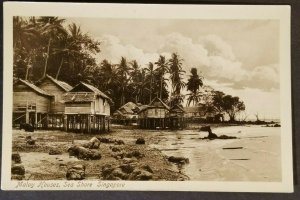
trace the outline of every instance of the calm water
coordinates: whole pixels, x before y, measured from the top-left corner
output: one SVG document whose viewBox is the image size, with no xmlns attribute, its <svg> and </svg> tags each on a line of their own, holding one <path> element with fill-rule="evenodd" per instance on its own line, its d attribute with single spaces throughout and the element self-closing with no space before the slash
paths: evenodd
<svg viewBox="0 0 300 200">
<path fill-rule="evenodd" d="M 258 126 L 233 126 L 229 127 L 214 128 L 212 131 L 218 135 L 224 134 L 230 136 L 235 136 L 241 139 L 219 140 L 202 140 L 198 138 L 207 136 L 207 132 L 201 132 L 193 130 L 189 130 L 173 132 L 163 132 L 157 133 L 157 142 L 151 146 L 161 150 L 165 154 L 168 156 L 182 156 L 190 159 L 190 163 L 184 166 L 183 167 L 182 172 L 189 176 L 191 180 L 230 180 L 234 181 L 251 180 L 268 180 L 270 181 L 280 179 L 280 128 L 270 128 Z M 261 165 L 261 163 L 264 163 L 264 159 L 269 159 L 269 164 L 279 175 L 273 175 L 267 171 L 272 171 L 269 166 Z M 224 150 L 223 147 L 241 147 L 244 149 L 236 150 Z"/>
</svg>

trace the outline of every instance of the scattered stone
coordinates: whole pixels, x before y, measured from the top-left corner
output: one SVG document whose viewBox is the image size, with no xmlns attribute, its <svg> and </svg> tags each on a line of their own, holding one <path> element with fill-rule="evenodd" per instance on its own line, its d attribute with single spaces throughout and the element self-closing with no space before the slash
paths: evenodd
<svg viewBox="0 0 300 200">
<path fill-rule="evenodd" d="M 26 142 L 26 144 L 31 145 L 35 145 L 35 140 L 31 139 L 28 139 Z"/>
<path fill-rule="evenodd" d="M 81 180 L 85 179 L 85 166 L 83 165 L 76 165 L 74 166 L 73 166 L 67 170 L 66 176 L 67 180 Z"/>
<path fill-rule="evenodd" d="M 110 139 L 101 137 L 96 138 L 102 143 L 111 143 Z"/>
<path fill-rule="evenodd" d="M 151 173 L 153 173 L 153 171 L 149 165 L 143 165 L 141 168 Z"/>
<path fill-rule="evenodd" d="M 134 157 L 139 158 L 141 158 L 145 156 L 138 151 L 136 150 L 134 151 L 133 151 L 129 153 L 127 153 L 125 157 L 130 158 Z"/>
<path fill-rule="evenodd" d="M 68 149 L 69 155 L 70 156 L 74 156 L 78 158 L 78 159 L 89 160 L 96 160 L 101 159 L 101 155 L 99 151 L 95 150 L 91 150 L 81 146 L 75 146 L 77 145 L 73 146 Z"/>
<path fill-rule="evenodd" d="M 115 140 L 114 143 L 116 145 L 124 145 L 125 144 L 123 140 Z"/>
<path fill-rule="evenodd" d="M 18 175 L 12 174 L 11 177 L 12 180 L 23 180 L 25 176 L 23 175 Z"/>
<path fill-rule="evenodd" d="M 152 173 L 149 172 L 144 170 L 138 169 L 136 171 L 135 169 L 129 177 L 130 180 L 151 180 L 152 178 Z"/>
<path fill-rule="evenodd" d="M 21 158 L 19 153 L 15 152 L 13 152 L 12 155 L 12 161 L 17 164 L 21 163 Z"/>
<path fill-rule="evenodd" d="M 62 151 L 57 148 L 51 148 L 49 151 L 49 155 L 61 155 L 62 153 Z"/>
<path fill-rule="evenodd" d="M 120 148 L 116 147 L 110 147 L 113 152 L 120 152 L 122 150 Z"/>
<path fill-rule="evenodd" d="M 136 144 L 145 144 L 145 139 L 143 138 L 139 138 L 136 140 Z"/>
<path fill-rule="evenodd" d="M 178 157 L 170 156 L 168 159 L 169 162 L 172 162 L 178 164 L 185 164 L 189 163 L 189 159 L 187 158 L 182 157 Z"/>
<path fill-rule="evenodd" d="M 25 140 L 28 140 L 33 138 L 29 135 L 30 136 L 26 136 Z"/>
<path fill-rule="evenodd" d="M 11 168 L 11 173 L 15 175 L 24 175 L 25 173 L 25 169 L 23 165 L 19 164 L 13 164 Z"/>
<path fill-rule="evenodd" d="M 34 132 L 34 127 L 32 125 L 25 123 L 21 124 L 20 125 L 20 130 L 24 129 L 26 132 Z"/>
<path fill-rule="evenodd" d="M 122 164 L 124 165 L 120 165 L 120 167 L 122 170 L 124 172 L 128 174 L 133 172 L 134 168 L 134 166 L 129 164 Z"/>
<path fill-rule="evenodd" d="M 59 167 L 66 167 L 66 164 L 62 163 L 61 164 L 60 162 Z"/>
<path fill-rule="evenodd" d="M 95 137 L 91 138 L 91 140 L 87 143 L 86 143 L 84 147 L 86 148 L 93 149 L 99 149 L 100 145 L 100 141 Z"/>
</svg>

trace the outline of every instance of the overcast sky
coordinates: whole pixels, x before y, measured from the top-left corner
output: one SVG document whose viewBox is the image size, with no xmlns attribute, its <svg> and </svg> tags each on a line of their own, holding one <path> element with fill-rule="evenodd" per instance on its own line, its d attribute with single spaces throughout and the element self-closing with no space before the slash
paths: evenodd
<svg viewBox="0 0 300 200">
<path fill-rule="evenodd" d="M 184 59 L 183 63 L 183 67 L 185 71 L 189 72 L 192 67 L 197 68 L 204 78 L 204 83 L 209 85 L 216 89 L 232 95 L 239 96 L 245 103 L 246 107 L 246 111 L 250 118 L 253 118 L 255 113 L 259 113 L 261 118 L 279 118 L 280 113 L 279 90 L 279 22 L 274 20 L 202 20 L 134 19 L 102 19 L 80 18 L 68 18 L 67 23 L 74 22 L 81 26 L 83 32 L 87 32 L 93 37 L 101 42 L 100 47 L 101 51 L 97 57 L 98 62 L 105 59 L 117 64 L 120 60 L 121 56 L 125 56 L 129 61 L 136 59 L 143 68 L 149 62 L 155 62 L 160 54 L 165 55 L 168 59 L 172 53 L 177 52 Z"/>
</svg>

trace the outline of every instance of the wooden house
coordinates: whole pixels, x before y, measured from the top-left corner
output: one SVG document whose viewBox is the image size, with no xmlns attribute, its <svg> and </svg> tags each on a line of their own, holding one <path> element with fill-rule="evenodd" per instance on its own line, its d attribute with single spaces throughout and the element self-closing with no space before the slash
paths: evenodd
<svg viewBox="0 0 300 200">
<path fill-rule="evenodd" d="M 182 106 L 177 104 L 170 108 L 170 109 L 168 117 L 169 124 L 169 128 L 174 129 L 182 129 L 186 127 L 185 112 Z"/>
<path fill-rule="evenodd" d="M 169 106 L 165 104 L 162 100 L 156 97 L 149 105 L 145 106 L 139 110 L 138 117 L 138 124 L 141 128 L 150 129 L 163 128 L 161 129 L 167 128 L 168 124 L 168 118 L 169 110 L 170 110 Z"/>
<path fill-rule="evenodd" d="M 85 132 L 101 132 L 109 130 L 110 118 L 110 105 L 112 102 L 110 98 L 105 94 L 98 89 L 91 85 L 83 82 L 81 82 L 65 94 L 63 98 L 65 102 L 65 127 L 64 125 L 66 131 Z"/>
<path fill-rule="evenodd" d="M 138 108 L 137 104 L 136 104 L 132 102 L 128 102 L 122 106 L 117 110 L 113 113 L 113 117 L 114 121 L 115 122 L 119 123 L 124 124 L 136 123 L 138 117 L 137 110 L 138 112 L 137 108 Z"/>
<path fill-rule="evenodd" d="M 65 108 L 65 104 L 63 98 L 64 94 L 72 89 L 72 86 L 71 86 L 65 82 L 57 80 L 49 75 L 46 75 L 45 77 L 39 80 L 36 84 L 37 86 L 49 94 L 54 96 L 53 97 L 51 103 L 50 110 L 48 114 L 48 127 L 51 128 L 63 128 L 63 124 Z"/>
<path fill-rule="evenodd" d="M 54 96 L 46 92 L 40 88 L 29 82 L 21 79 L 18 79 L 13 85 L 13 126 L 18 126 L 23 123 L 28 123 L 35 127 L 47 127 L 47 114 L 51 109 L 51 105 L 50 103 L 54 97 Z"/>
</svg>

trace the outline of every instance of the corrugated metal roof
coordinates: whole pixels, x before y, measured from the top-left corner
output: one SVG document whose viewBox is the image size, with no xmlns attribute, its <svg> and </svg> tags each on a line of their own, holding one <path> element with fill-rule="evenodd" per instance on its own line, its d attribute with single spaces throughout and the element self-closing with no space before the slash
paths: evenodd
<svg viewBox="0 0 300 200">
<path fill-rule="evenodd" d="M 17 83 L 20 82 L 24 84 L 32 89 L 39 94 L 46 96 L 53 97 L 53 95 L 51 95 L 46 92 L 33 84 L 25 80 L 19 79 L 18 80 L 15 84 L 19 84 Z"/>
</svg>

